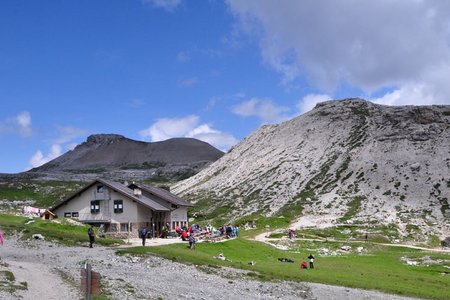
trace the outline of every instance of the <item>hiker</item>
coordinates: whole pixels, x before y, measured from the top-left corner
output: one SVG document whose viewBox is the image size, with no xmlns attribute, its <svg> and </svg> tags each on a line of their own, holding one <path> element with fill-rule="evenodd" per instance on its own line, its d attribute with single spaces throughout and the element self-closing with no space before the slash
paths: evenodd
<svg viewBox="0 0 450 300">
<path fill-rule="evenodd" d="M 145 243 L 147 235 L 147 231 L 146 227 L 142 227 L 140 234 L 141 236 L 142 242 L 142 246 L 145 246 Z"/>
<path fill-rule="evenodd" d="M 95 233 L 93 228 L 91 224 L 88 230 L 89 241 L 90 245 L 89 243 L 89 248 L 93 248 L 93 244 L 95 241 Z"/>
<path fill-rule="evenodd" d="M 195 247 L 196 240 L 193 234 L 190 234 L 189 239 L 189 248 L 192 250 L 194 250 L 196 246 Z"/>
<path fill-rule="evenodd" d="M 307 269 L 307 262 L 305 261 L 303 261 L 300 266 L 301 269 Z"/>
<path fill-rule="evenodd" d="M 288 235 L 289 239 L 292 239 L 294 236 L 294 231 L 291 229 L 288 230 Z"/>
<path fill-rule="evenodd" d="M 0 229 L 0 245 L 1 247 L 4 243 L 4 238 L 3 233 Z"/>
<path fill-rule="evenodd" d="M 237 236 L 237 226 L 233 226 L 232 230 L 232 234 L 235 239 Z"/>
<path fill-rule="evenodd" d="M 182 240 L 182 241 L 186 241 L 188 236 L 188 235 L 186 230 L 182 230 L 181 234 Z"/>
<path fill-rule="evenodd" d="M 310 269 L 313 269 L 314 267 L 314 257 L 311 253 L 308 257 L 309 261 L 309 265 Z"/>
<path fill-rule="evenodd" d="M 368 235 L 369 234 L 365 233 L 365 242 L 368 242 Z"/>
<path fill-rule="evenodd" d="M 154 227 L 155 227 L 153 223 L 150 229 L 149 235 L 152 240 L 154 237 Z"/>
<path fill-rule="evenodd" d="M 283 262 L 294 263 L 294 260 L 293 260 L 289 258 L 278 258 L 278 261 Z"/>
</svg>

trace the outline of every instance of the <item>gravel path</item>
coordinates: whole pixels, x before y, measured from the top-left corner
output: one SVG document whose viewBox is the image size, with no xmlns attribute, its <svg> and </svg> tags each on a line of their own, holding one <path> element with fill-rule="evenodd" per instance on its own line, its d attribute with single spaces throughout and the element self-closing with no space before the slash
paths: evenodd
<svg viewBox="0 0 450 300">
<path fill-rule="evenodd" d="M 114 249 L 97 246 L 92 249 L 85 247 L 64 247 L 40 240 L 19 241 L 16 237 L 7 237 L 6 243 L 0 249 L 0 271 L 8 270 L 15 275 L 17 285 L 22 282 L 27 282 L 27 289 L 23 290 L 18 289 L 13 293 L 0 289 L 0 299 L 82 299 L 83 295 L 79 291 L 81 270 L 87 261 L 92 264 L 92 270 L 100 273 L 102 277 L 101 281 L 111 299 L 237 299 L 241 300 L 256 299 L 378 299 L 406 300 L 410 298 L 389 295 L 378 292 L 308 283 L 282 282 L 261 282 L 252 280 L 244 274 L 249 272 L 227 268 L 197 267 L 178 263 L 156 257 L 141 258 L 129 256 L 118 257 L 114 253 Z"/>
</svg>

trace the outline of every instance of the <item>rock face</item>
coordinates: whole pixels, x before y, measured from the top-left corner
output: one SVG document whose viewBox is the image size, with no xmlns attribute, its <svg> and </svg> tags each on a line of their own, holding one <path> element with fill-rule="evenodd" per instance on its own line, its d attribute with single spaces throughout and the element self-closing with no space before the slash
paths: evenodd
<svg viewBox="0 0 450 300">
<path fill-rule="evenodd" d="M 177 184 L 172 190 L 197 202 L 205 215 L 218 213 L 221 206 L 229 207 L 229 213 L 223 214 L 224 218 L 234 219 L 255 213 L 269 215 L 314 216 L 337 223 L 350 220 L 356 224 L 393 224 L 403 233 L 414 228 L 420 233 L 434 233 L 441 236 L 450 235 L 450 106 L 413 106 L 393 107 L 379 105 L 360 99 L 321 102 L 310 112 L 281 124 L 262 127 L 237 145 L 220 159 L 196 175 Z"/>
<path fill-rule="evenodd" d="M 132 140 L 120 135 L 112 134 L 99 134 L 89 136 L 85 142 L 77 146 L 72 150 L 41 166 L 19 175 L 23 177 L 65 180 L 88 180 L 98 177 L 121 180 L 142 180 L 146 179 L 167 180 L 178 180 L 186 178 L 196 173 L 206 165 L 221 157 L 224 153 L 204 142 L 189 138 L 177 138 L 159 142 L 150 143 Z"/>
</svg>

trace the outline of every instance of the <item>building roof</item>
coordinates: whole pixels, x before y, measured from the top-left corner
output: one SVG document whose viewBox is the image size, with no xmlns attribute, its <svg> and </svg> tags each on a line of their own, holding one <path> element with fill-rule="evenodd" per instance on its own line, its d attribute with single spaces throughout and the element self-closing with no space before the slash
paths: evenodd
<svg viewBox="0 0 450 300">
<path fill-rule="evenodd" d="M 110 188 L 116 192 L 144 206 L 149 208 L 154 211 L 170 211 L 170 209 L 149 198 L 142 195 L 135 195 L 134 190 L 123 184 L 108 180 L 104 179 L 96 179 L 81 189 L 71 195 L 61 202 L 55 206 L 51 208 L 52 211 L 67 203 L 80 194 L 92 186 L 100 183 Z M 171 202 L 165 198 L 164 199 Z"/>
<path fill-rule="evenodd" d="M 55 216 L 55 214 L 49 210 L 47 208 L 42 214 L 41 212 L 41 216 L 45 214 L 49 214 L 53 216 Z"/>
<path fill-rule="evenodd" d="M 133 187 L 134 186 L 139 188 L 149 193 L 165 200 L 173 204 L 178 206 L 182 206 L 193 207 L 194 205 L 177 196 L 169 191 L 163 188 L 155 187 L 143 184 L 136 184 L 134 183 L 129 185 L 129 187 Z"/>
</svg>

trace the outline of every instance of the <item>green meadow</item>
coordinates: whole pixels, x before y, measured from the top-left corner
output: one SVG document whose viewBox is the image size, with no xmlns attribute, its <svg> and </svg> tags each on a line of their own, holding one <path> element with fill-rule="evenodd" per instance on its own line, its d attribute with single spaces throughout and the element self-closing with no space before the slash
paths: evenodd
<svg viewBox="0 0 450 300">
<path fill-rule="evenodd" d="M 117 255 L 156 255 L 170 260 L 193 265 L 205 272 L 212 272 L 223 265 L 244 270 L 244 275 L 256 280 L 267 281 L 286 280 L 304 282 L 311 282 L 381 291 L 387 293 L 429 299 L 450 299 L 450 253 L 445 253 L 382 245 L 375 238 L 367 242 L 357 239 L 349 241 L 333 235 L 332 231 L 321 232 L 313 231 L 307 233 L 305 237 L 315 238 L 325 235 L 330 239 L 293 240 L 288 242 L 290 250 L 281 250 L 267 244 L 251 239 L 258 233 L 265 232 L 261 230 L 241 230 L 241 237 L 229 241 L 214 243 L 197 243 L 196 250 L 189 250 L 186 243 L 154 247 L 134 247 L 117 249 Z M 63 219 L 51 222 L 37 219 L 28 224 L 27 218 L 0 213 L 0 228 L 8 235 L 18 232 L 24 240 L 36 233 L 42 234 L 46 240 L 54 241 L 67 246 L 84 245 L 88 244 L 87 226 L 74 225 Z M 306 261 L 309 254 L 315 255 L 315 268 L 305 270 L 299 268 L 301 261 Z M 96 243 L 100 245 L 114 247 L 125 242 L 106 238 L 97 238 Z M 350 245 L 353 250 L 349 253 L 338 253 L 341 245 Z M 335 250 L 339 255 L 323 255 L 321 249 L 327 248 L 331 254 Z M 290 258 L 294 263 L 280 262 L 277 258 Z M 215 258 L 221 253 L 228 259 L 224 261 Z M 417 261 L 417 266 L 407 265 L 406 261 Z M 354 251 L 358 247 L 365 248 L 360 254 Z M 275 244 L 281 236 L 273 234 Z M 256 264 L 250 265 L 253 260 Z"/>
<path fill-rule="evenodd" d="M 44 236 L 46 240 L 56 242 L 68 246 L 84 245 L 89 243 L 89 239 L 87 234 L 88 226 L 84 225 L 75 225 L 63 219 L 58 219 L 58 223 L 42 220 L 38 218 L 34 218 L 31 223 L 27 218 L 6 214 L 0 214 L 0 227 L 5 234 L 12 234 L 15 232 L 21 233 L 23 239 L 27 239 L 31 238 L 33 234 L 40 234 Z M 123 244 L 125 243 L 121 240 L 117 240 L 108 238 L 97 238 L 95 243 L 105 246 L 111 246 Z"/>
<path fill-rule="evenodd" d="M 198 243 L 195 251 L 187 249 L 187 244 L 177 244 L 155 247 L 139 247 L 117 250 L 118 255 L 130 254 L 135 255 L 157 255 L 174 261 L 196 265 L 200 268 L 207 266 L 227 266 L 247 270 L 247 276 L 260 280 L 284 280 L 312 282 L 381 291 L 386 293 L 417 297 L 428 299 L 450 299 L 450 270 L 444 266 L 450 267 L 450 254 L 422 251 L 401 247 L 391 247 L 368 243 L 360 243 L 366 250 L 361 254 L 343 254 L 335 256 L 318 254 L 317 250 L 325 247 L 336 248 L 338 242 L 307 242 L 307 250 L 301 241 L 297 241 L 294 246 L 295 251 L 281 250 L 261 242 L 239 238 L 234 240 L 218 243 Z M 306 270 L 299 267 L 302 261 L 307 261 L 308 254 L 313 254 L 315 258 L 315 268 Z M 408 266 L 402 257 L 410 260 L 429 261 L 426 265 Z M 277 258 L 291 258 L 295 263 L 280 262 Z M 223 261 L 215 258 L 220 252 L 229 260 Z M 255 266 L 249 265 L 251 261 L 257 262 Z M 359 245 L 352 245 L 353 249 Z"/>
</svg>

